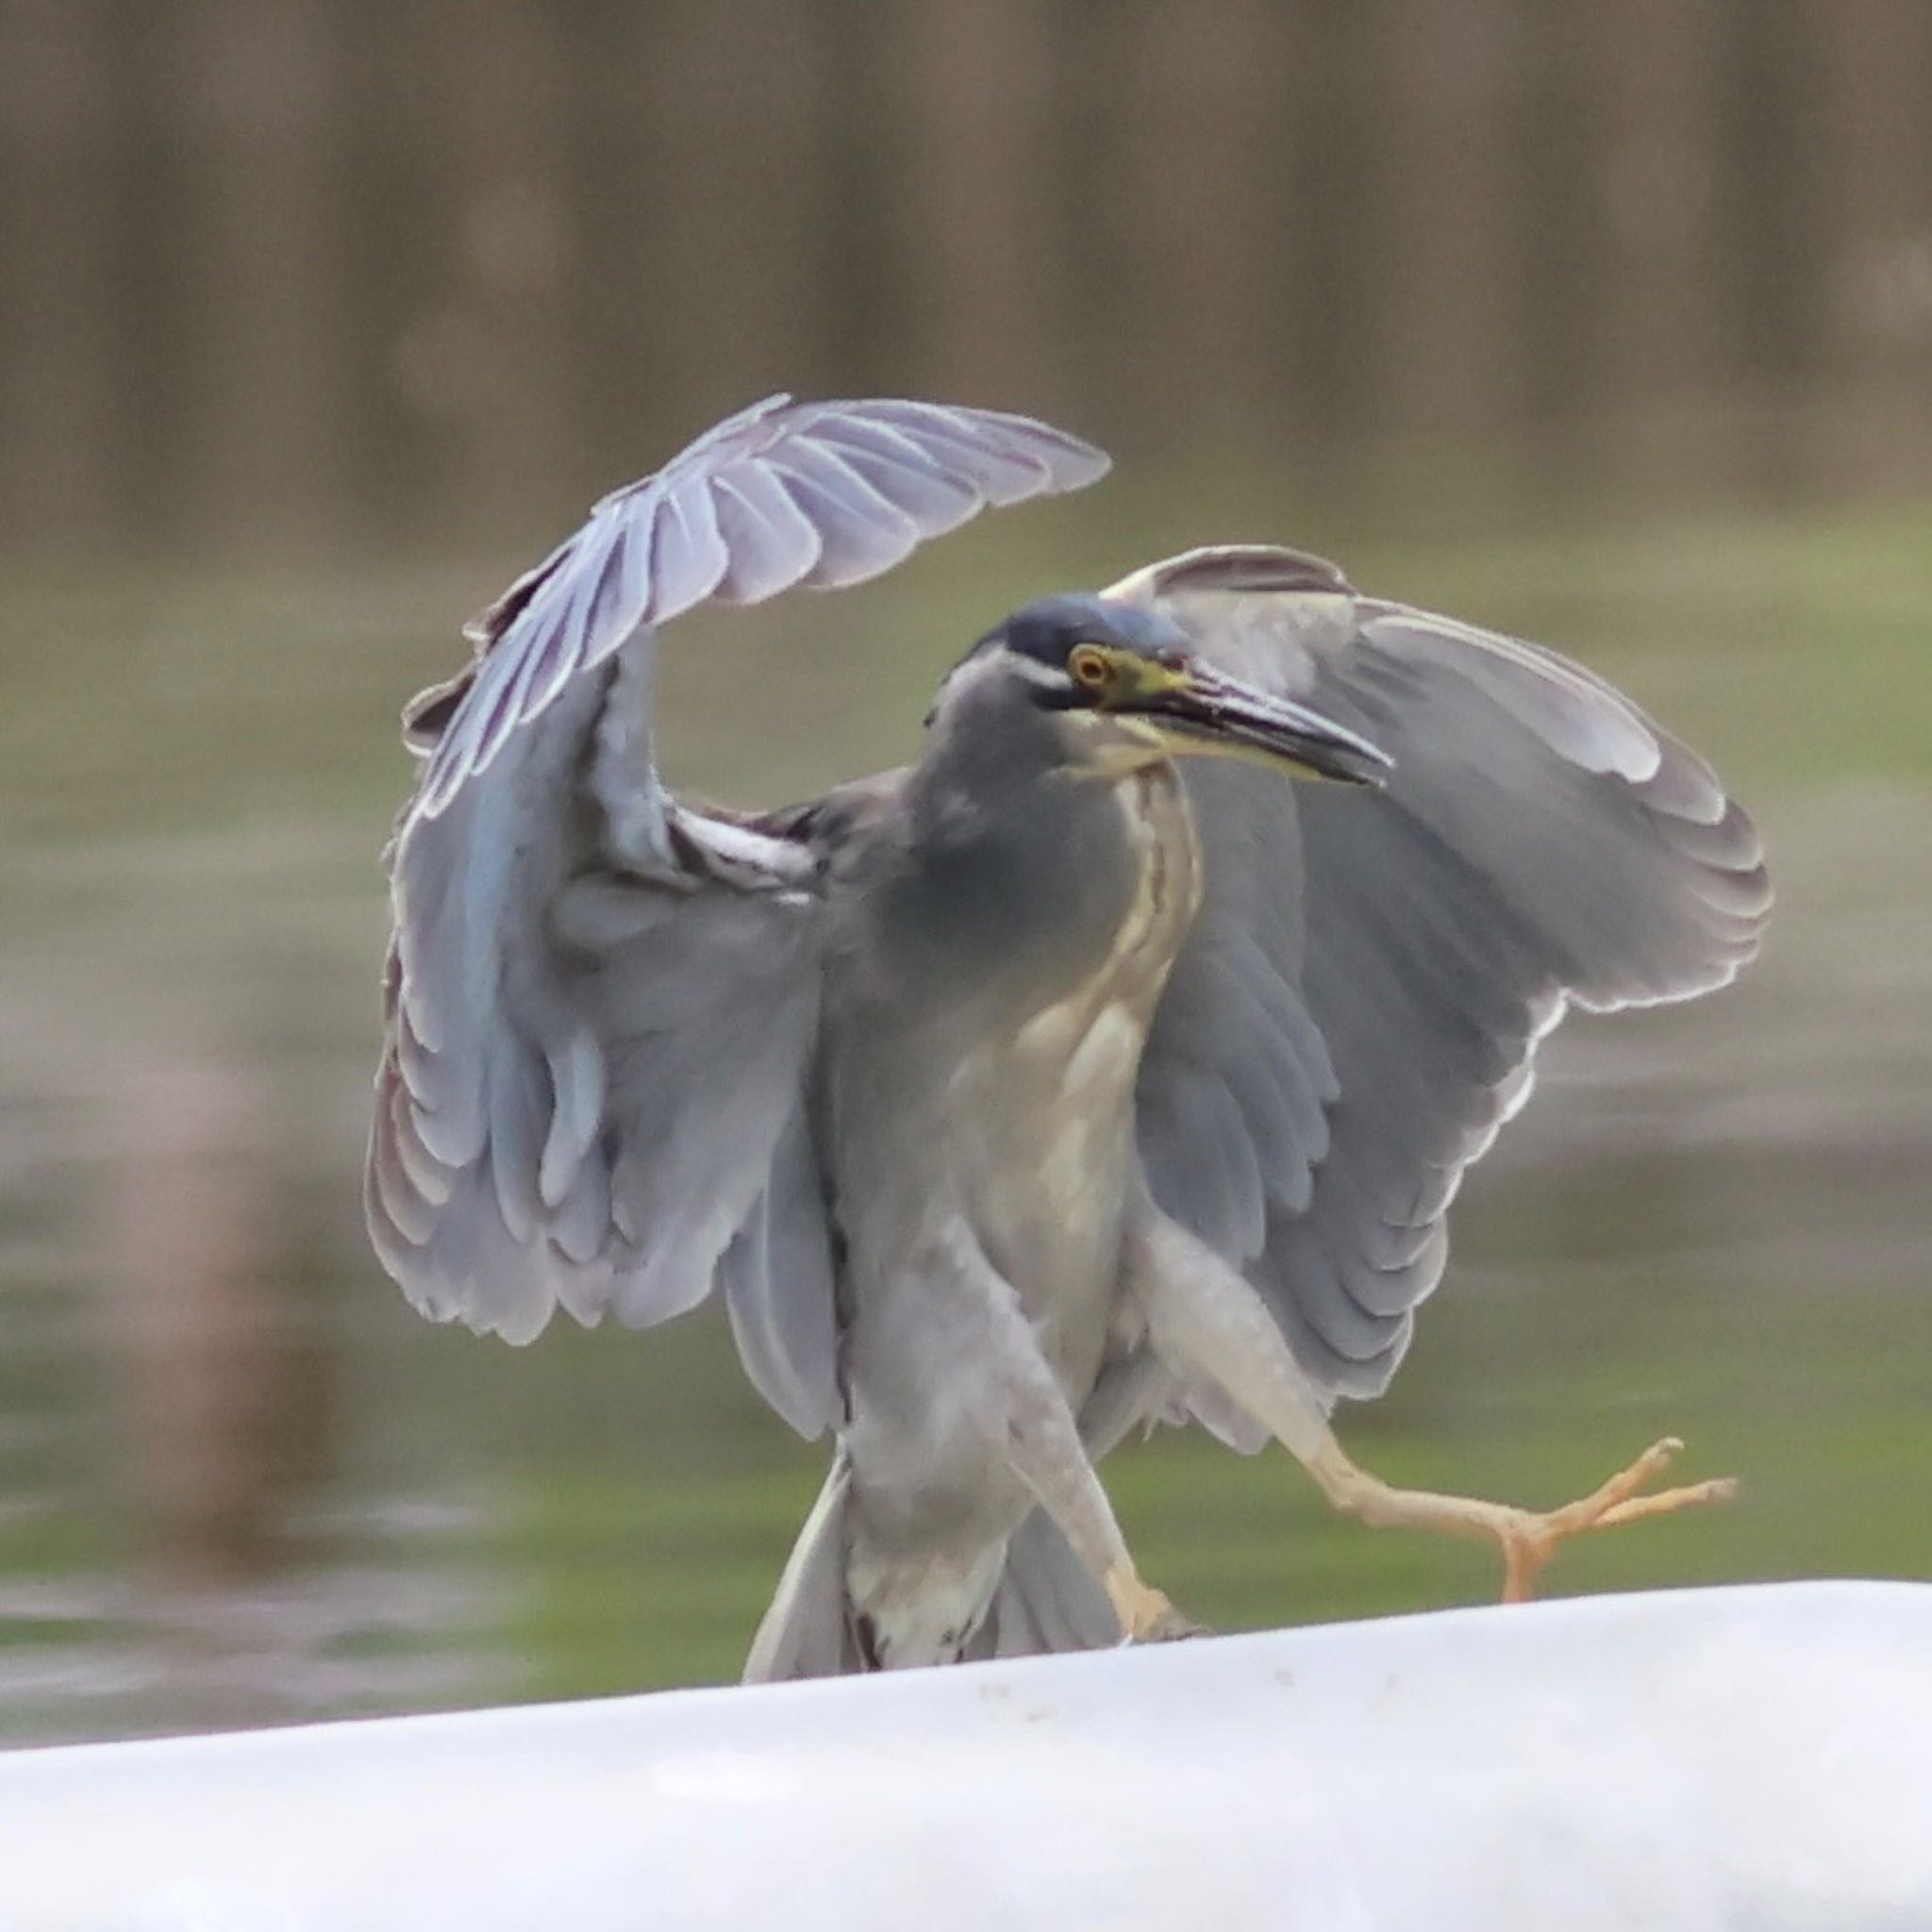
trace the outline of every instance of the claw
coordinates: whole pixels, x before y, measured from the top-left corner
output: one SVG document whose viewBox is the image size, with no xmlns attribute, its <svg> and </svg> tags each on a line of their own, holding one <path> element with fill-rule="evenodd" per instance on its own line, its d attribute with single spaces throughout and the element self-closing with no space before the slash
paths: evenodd
<svg viewBox="0 0 1932 1932">
<path fill-rule="evenodd" d="M 1212 1634 L 1208 1628 L 1176 1608 L 1170 1602 L 1165 1611 L 1154 1620 L 1153 1624 L 1132 1641 L 1139 1643 L 1162 1642 L 1190 1640 Z"/>
<path fill-rule="evenodd" d="M 1163 1592 L 1143 1584 L 1132 1572 L 1113 1572 L 1104 1581 L 1127 1641 L 1134 1644 L 1167 1641 L 1208 1634 L 1205 1627 L 1176 1609 Z"/>
</svg>

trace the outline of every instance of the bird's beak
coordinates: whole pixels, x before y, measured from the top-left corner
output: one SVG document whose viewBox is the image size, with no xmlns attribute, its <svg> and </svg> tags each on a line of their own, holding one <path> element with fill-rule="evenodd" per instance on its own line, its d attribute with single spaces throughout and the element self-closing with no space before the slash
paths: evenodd
<svg viewBox="0 0 1932 1932">
<path fill-rule="evenodd" d="M 1372 742 L 1297 702 L 1270 694 L 1198 662 L 1160 678 L 1158 687 L 1141 691 L 1132 708 L 1158 733 L 1170 757 L 1213 755 L 1251 757 L 1284 766 L 1298 775 L 1347 783 L 1381 786 L 1394 761 Z"/>
</svg>

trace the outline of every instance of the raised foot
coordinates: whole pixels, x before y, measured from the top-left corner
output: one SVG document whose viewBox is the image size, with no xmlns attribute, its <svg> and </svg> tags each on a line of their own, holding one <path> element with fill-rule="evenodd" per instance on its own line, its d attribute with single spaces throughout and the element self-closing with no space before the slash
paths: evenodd
<svg viewBox="0 0 1932 1932">
<path fill-rule="evenodd" d="M 1309 1465 L 1332 1501 L 1346 1513 L 1373 1526 L 1430 1530 L 1481 1540 L 1495 1539 L 1505 1557 L 1504 1602 L 1522 1602 L 1532 1596 L 1540 1574 L 1560 1542 L 1570 1537 L 1731 1498 L 1739 1486 L 1728 1477 L 1645 1493 L 1684 1445 L 1674 1437 L 1657 1442 L 1588 1496 L 1545 1513 L 1482 1500 L 1392 1489 L 1355 1466 L 1335 1446 Z"/>
<path fill-rule="evenodd" d="M 1134 1644 L 1168 1641 L 1208 1634 L 1206 1627 L 1181 1613 L 1162 1592 L 1145 1585 L 1132 1572 L 1116 1572 L 1106 1577 L 1106 1587 L 1127 1642 Z"/>
<path fill-rule="evenodd" d="M 1504 1603 L 1526 1601 L 1533 1595 L 1539 1575 L 1561 1541 L 1573 1536 L 1633 1523 L 1690 1507 L 1733 1499 L 1740 1488 L 1733 1478 L 1719 1478 L 1646 1493 L 1684 1446 L 1680 1439 L 1670 1437 L 1657 1442 L 1589 1495 L 1554 1510 L 1539 1513 L 1495 1505 L 1498 1520 L 1493 1525 L 1505 1558 Z"/>
</svg>

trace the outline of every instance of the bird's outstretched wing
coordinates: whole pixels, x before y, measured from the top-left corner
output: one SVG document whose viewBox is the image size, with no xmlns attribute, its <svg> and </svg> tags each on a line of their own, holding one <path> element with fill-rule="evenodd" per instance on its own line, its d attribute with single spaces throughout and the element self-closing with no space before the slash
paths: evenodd
<svg viewBox="0 0 1932 1932">
<path fill-rule="evenodd" d="M 803 1429 L 823 1425 L 832 1398 L 832 1307 L 821 1185 L 800 1094 L 819 1002 L 817 856 L 808 836 L 693 809 L 664 792 L 652 758 L 650 684 L 659 625 L 708 599 L 754 604 L 795 584 L 825 589 L 862 582 L 982 508 L 1079 488 L 1106 472 L 1104 455 L 1042 425 L 999 413 L 898 401 L 798 404 L 776 396 L 714 428 L 651 477 L 598 504 L 588 523 L 475 622 L 474 664 L 410 708 L 407 732 L 425 761 L 391 851 L 393 931 L 386 979 L 387 1032 L 365 1187 L 369 1223 L 380 1257 L 423 1312 L 526 1341 L 560 1305 L 580 1320 L 654 1324 L 695 1305 L 722 1279 L 749 1370 L 774 1406 Z"/>
<path fill-rule="evenodd" d="M 1282 549 L 1245 547 L 1196 551 L 1140 571 L 1106 594 L 1158 607 L 1187 628 L 1211 662 L 1361 732 L 1394 759 L 1386 791 L 1290 784 L 1254 767 L 1187 761 L 1206 871 L 1204 907 L 1170 980 L 1151 1031 L 1139 1088 L 1139 1143 L 1158 1204 L 1242 1269 L 1264 1295 L 1305 1366 L 1332 1393 L 1365 1397 L 1386 1387 L 1409 1340 L 1415 1306 L 1437 1286 L 1446 1260 L 1445 1213 L 1462 1174 L 1527 1095 L 1535 1045 L 1572 1004 L 1597 1010 L 1689 997 L 1727 982 L 1754 954 L 1772 898 L 1756 831 L 1704 762 L 1600 679 L 1541 647 L 1356 593 L 1332 565 Z"/>
</svg>

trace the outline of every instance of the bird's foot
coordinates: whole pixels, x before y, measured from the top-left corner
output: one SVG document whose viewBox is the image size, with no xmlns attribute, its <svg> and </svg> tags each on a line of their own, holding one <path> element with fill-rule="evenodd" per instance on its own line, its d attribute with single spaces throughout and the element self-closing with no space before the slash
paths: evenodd
<svg viewBox="0 0 1932 1932">
<path fill-rule="evenodd" d="M 1127 1641 L 1134 1644 L 1168 1641 L 1208 1634 L 1206 1627 L 1180 1612 L 1164 1593 L 1142 1583 L 1133 1570 L 1115 1570 L 1105 1578 L 1106 1589 Z"/>
<path fill-rule="evenodd" d="M 1684 1445 L 1678 1439 L 1666 1437 L 1587 1496 L 1555 1509 L 1541 1513 L 1478 1499 L 1391 1489 L 1342 1458 L 1316 1471 L 1329 1495 L 1346 1513 L 1373 1525 L 1428 1529 L 1497 1541 L 1505 1563 L 1503 1602 L 1524 1602 L 1533 1595 L 1540 1574 L 1560 1543 L 1569 1538 L 1734 1497 L 1739 1487 L 1732 1478 L 1721 1478 L 1645 1493 Z"/>
<path fill-rule="evenodd" d="M 1591 1531 L 1614 1527 L 1702 1505 L 1731 1500 L 1740 1489 L 1734 1478 L 1719 1478 L 1653 1491 L 1649 1490 L 1684 1446 L 1679 1438 L 1661 1439 L 1589 1495 L 1545 1513 L 1505 1509 L 1508 1521 L 1499 1533 L 1505 1562 L 1504 1602 L 1524 1602 L 1533 1595 L 1540 1574 L 1563 1540 Z"/>
</svg>

